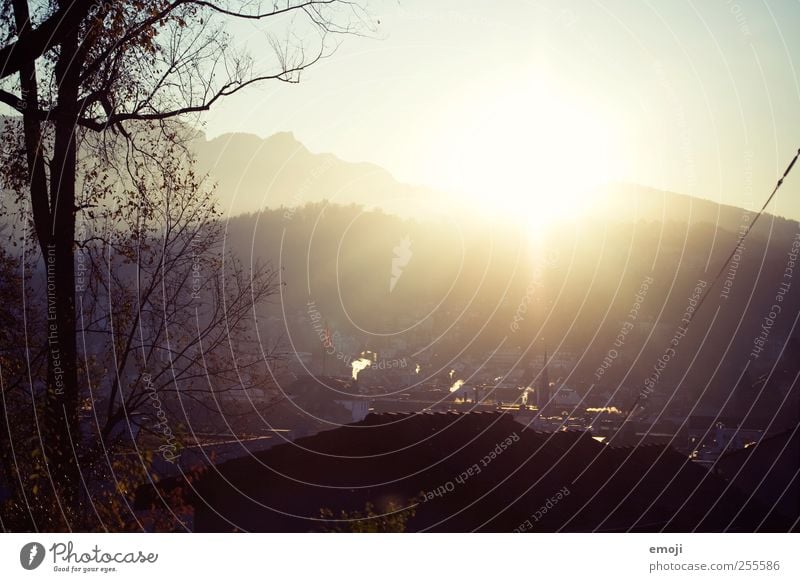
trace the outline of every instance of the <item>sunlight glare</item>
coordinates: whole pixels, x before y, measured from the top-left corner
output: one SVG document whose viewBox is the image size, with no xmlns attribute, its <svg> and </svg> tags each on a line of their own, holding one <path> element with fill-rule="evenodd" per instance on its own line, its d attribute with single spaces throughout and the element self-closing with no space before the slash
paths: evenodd
<svg viewBox="0 0 800 582">
<path fill-rule="evenodd" d="M 597 187 L 613 179 L 616 154 L 613 132 L 603 118 L 586 105 L 550 91 L 543 85 L 528 84 L 522 87 L 509 89 L 460 116 L 451 156 L 445 161 L 444 178 L 458 191 L 467 196 L 480 211 L 518 220 L 529 228 L 541 229 L 577 217 L 586 210 L 590 197 Z"/>
</svg>

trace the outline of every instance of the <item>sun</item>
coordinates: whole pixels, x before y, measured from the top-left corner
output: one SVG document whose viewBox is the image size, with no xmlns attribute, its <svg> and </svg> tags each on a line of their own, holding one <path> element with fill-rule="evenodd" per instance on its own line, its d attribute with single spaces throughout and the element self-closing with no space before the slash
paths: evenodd
<svg viewBox="0 0 800 582">
<path fill-rule="evenodd" d="M 471 102 L 459 116 L 451 133 L 453 138 L 441 170 L 442 176 L 480 211 L 523 222 L 529 228 L 540 229 L 581 216 L 585 212 L 597 187 L 614 179 L 616 162 L 618 157 L 613 128 L 583 100 L 569 98 L 551 90 L 544 84 L 529 83 L 521 86 L 511 86 L 478 103 Z"/>
</svg>

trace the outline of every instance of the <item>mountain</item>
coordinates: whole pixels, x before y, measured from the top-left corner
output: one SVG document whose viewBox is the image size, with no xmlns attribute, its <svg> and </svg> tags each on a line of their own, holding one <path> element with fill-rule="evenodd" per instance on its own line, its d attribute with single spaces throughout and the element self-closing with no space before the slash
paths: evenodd
<svg viewBox="0 0 800 582">
<path fill-rule="evenodd" d="M 402 217 L 451 216 L 455 213 L 463 215 L 469 211 L 454 196 L 426 187 L 399 182 L 386 170 L 374 164 L 343 161 L 331 153 L 311 153 L 292 133 L 284 132 L 265 138 L 243 133 L 224 134 L 208 141 L 201 133 L 191 146 L 197 156 L 198 168 L 215 182 L 222 210 L 230 217 L 267 208 L 296 207 L 325 200 L 341 205 L 355 204 L 370 208 L 377 208 Z M 616 182 L 596 189 L 587 200 L 594 216 L 621 223 L 638 222 L 680 223 L 691 225 L 706 223 L 733 232 L 738 232 L 749 224 L 756 214 L 740 208 L 706 199 L 651 188 L 637 184 Z M 752 235 L 766 237 L 777 223 L 781 231 L 795 222 L 765 213 Z"/>
<path fill-rule="evenodd" d="M 456 213 L 460 220 L 469 220 L 468 211 L 456 196 L 418 185 L 406 184 L 395 179 L 389 171 L 375 164 L 344 161 L 330 153 L 312 153 L 291 132 L 281 132 L 265 138 L 245 133 L 231 133 L 208 139 L 203 133 L 190 130 L 195 136 L 190 145 L 196 156 L 199 173 L 207 175 L 216 185 L 221 209 L 229 217 L 258 211 L 266 208 L 297 207 L 326 200 L 339 205 L 357 204 L 369 209 L 377 208 L 404 218 L 424 218 L 432 215 L 452 218 Z M 707 223 L 732 232 L 739 232 L 754 217 L 754 213 L 714 201 L 627 183 L 613 183 L 596 189 L 587 201 L 594 217 L 618 223 L 638 222 L 681 223 L 692 225 Z M 767 236 L 779 224 L 778 230 L 792 229 L 793 221 L 765 213 L 753 236 Z M 0 126 L 5 136 L 9 124 L 18 123 L 20 117 L 0 116 Z"/>
<path fill-rule="evenodd" d="M 609 218 L 622 222 L 636 222 L 640 220 L 662 222 L 674 222 L 692 225 L 707 223 L 732 232 L 738 232 L 749 224 L 755 217 L 755 212 L 705 199 L 672 192 L 659 190 L 636 184 L 624 183 L 612 183 L 599 190 L 597 204 L 598 208 L 603 210 Z M 753 234 L 764 230 L 766 224 L 779 225 L 779 229 L 790 227 L 795 221 L 765 213 Z"/>
<path fill-rule="evenodd" d="M 369 163 L 352 163 L 344 161 L 331 154 L 316 154 L 311 152 L 290 133 L 280 133 L 264 138 L 249 134 L 235 133 L 222 135 L 207 141 L 202 135 L 192 143 L 200 171 L 208 174 L 217 184 L 222 210 L 230 216 L 257 211 L 263 208 L 294 207 L 327 199 L 341 205 L 357 204 L 404 216 L 415 214 L 417 210 L 426 206 L 433 200 L 443 202 L 446 197 L 427 188 L 400 183 L 385 169 Z"/>
</svg>

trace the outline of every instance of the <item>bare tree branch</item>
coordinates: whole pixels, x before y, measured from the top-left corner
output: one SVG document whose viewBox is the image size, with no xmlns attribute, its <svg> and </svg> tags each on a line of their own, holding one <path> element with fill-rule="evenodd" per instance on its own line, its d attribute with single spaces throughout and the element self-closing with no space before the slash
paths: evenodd
<svg viewBox="0 0 800 582">
<path fill-rule="evenodd" d="M 18 31 L 18 40 L 0 48 L 0 80 L 21 71 L 26 65 L 30 66 L 39 58 L 52 48 L 59 45 L 64 38 L 77 27 L 89 13 L 94 2 L 93 0 L 73 0 L 62 5 L 44 22 L 34 29 L 31 25 L 29 17 L 24 29 Z M 27 13 L 27 0 L 18 0 L 15 4 L 15 9 L 24 4 Z"/>
</svg>

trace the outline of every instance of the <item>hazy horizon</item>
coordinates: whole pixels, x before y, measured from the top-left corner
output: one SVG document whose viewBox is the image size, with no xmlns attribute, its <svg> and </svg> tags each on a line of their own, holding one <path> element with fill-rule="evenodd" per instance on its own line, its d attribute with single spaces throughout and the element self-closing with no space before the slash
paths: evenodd
<svg viewBox="0 0 800 582">
<path fill-rule="evenodd" d="M 800 19 L 800 4 L 764 3 L 760 5 L 671 3 L 657 6 L 609 3 L 587 7 L 574 2 L 515 2 L 498 11 L 485 11 L 475 2 L 426 4 L 415 1 L 376 6 L 377 38 L 348 39 L 331 58 L 323 61 L 296 85 L 278 85 L 236 97 L 202 117 L 209 138 L 242 130 L 262 137 L 289 130 L 312 152 L 331 152 L 342 159 L 381 165 L 401 182 L 474 196 L 494 178 L 515 189 L 523 178 L 534 184 L 564 188 L 567 193 L 611 181 L 640 184 L 752 210 L 760 206 L 798 147 L 800 87 L 791 55 L 800 41 L 783 33 L 782 24 Z M 800 202 L 786 195 L 777 198 L 769 210 L 775 215 L 800 218 Z M 501 200 L 513 206 L 522 196 L 514 192 Z M 270 115 L 276 108 L 291 115 Z"/>
<path fill-rule="evenodd" d="M 305 150 L 315 158 L 324 159 L 330 155 L 336 160 L 355 169 L 365 169 L 367 165 L 372 170 L 386 173 L 390 179 L 402 186 L 424 189 L 436 195 L 443 196 L 442 200 L 448 202 L 458 201 L 465 205 L 460 210 L 473 213 L 477 210 L 474 199 L 459 199 L 459 193 L 455 188 L 439 187 L 430 183 L 404 181 L 387 168 L 374 161 L 363 159 L 350 159 L 343 157 L 334 151 L 317 151 L 310 148 L 291 130 L 283 130 L 270 135 L 263 136 L 247 131 L 227 132 L 211 137 L 202 132 L 206 144 L 218 141 L 229 143 L 234 137 L 254 138 L 260 141 L 259 147 L 248 152 L 251 157 L 246 162 L 247 166 L 262 153 L 260 149 L 271 140 L 287 142 L 282 137 L 286 136 L 295 142 L 298 150 Z M 613 179 L 590 186 L 590 194 L 602 196 L 619 189 L 634 188 L 645 192 L 680 195 L 721 205 L 753 212 L 753 208 L 746 208 L 736 201 L 718 200 L 700 193 L 690 194 L 686 192 L 664 189 L 649 183 Z M 800 213 L 791 216 L 781 213 L 780 205 L 772 204 L 766 209 L 765 214 L 796 221 L 800 220 Z M 763 199 L 758 199 L 759 207 L 763 203 L 780 175 L 776 175 L 775 179 L 772 183 L 764 184 L 760 193 Z M 281 200 L 273 204 L 268 193 L 264 195 L 262 208 L 276 208 L 287 205 Z M 366 208 L 377 206 L 388 212 L 393 213 L 392 208 L 382 208 L 380 202 L 375 203 L 364 196 L 362 201 L 358 202 Z M 202 169 L 209 171 L 212 180 L 218 176 L 215 171 L 219 172 L 219 164 L 214 163 L 209 166 L 205 165 Z M 307 202 L 314 202 L 317 200 L 304 200 L 295 195 L 292 206 L 300 207 Z M 279 153 L 279 161 L 293 157 L 291 148 Z M 217 194 L 223 201 L 223 206 L 232 193 L 217 190 Z M 394 212 L 402 216 L 409 214 L 419 216 L 424 212 Z M 229 216 L 235 216 L 243 212 L 257 211 L 257 209 L 235 211 Z M 598 202 L 597 198 L 584 200 L 589 206 Z M 331 162 L 321 161 L 320 168 L 327 168 Z M 331 196 L 330 203 L 336 203 L 336 196 Z M 221 155 L 225 154 L 223 146 Z M 255 169 L 260 169 L 256 163 Z"/>
</svg>

